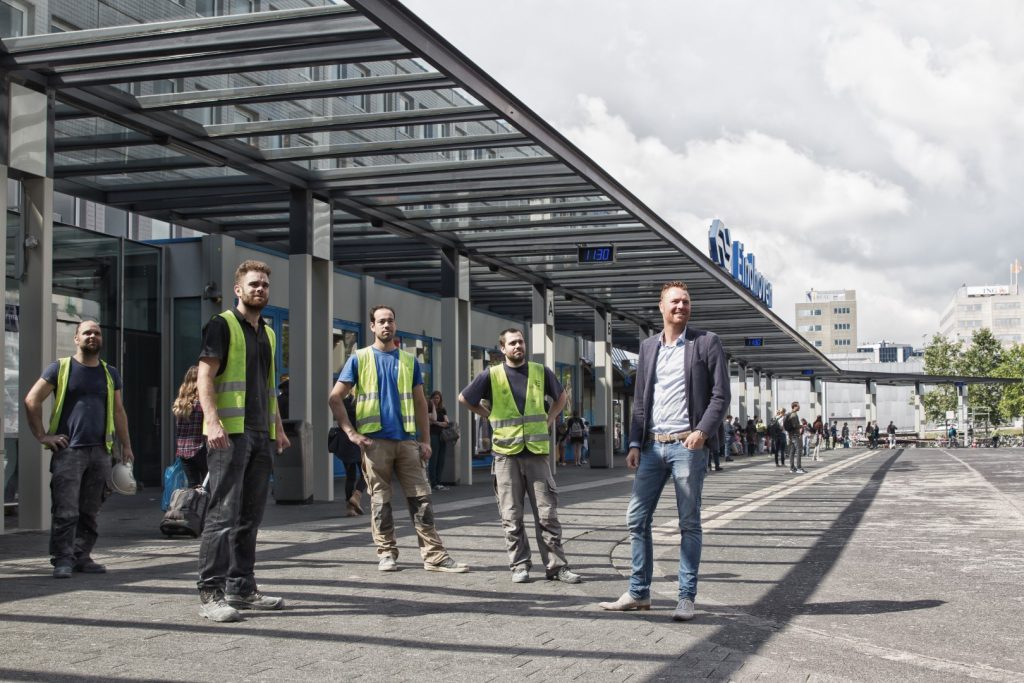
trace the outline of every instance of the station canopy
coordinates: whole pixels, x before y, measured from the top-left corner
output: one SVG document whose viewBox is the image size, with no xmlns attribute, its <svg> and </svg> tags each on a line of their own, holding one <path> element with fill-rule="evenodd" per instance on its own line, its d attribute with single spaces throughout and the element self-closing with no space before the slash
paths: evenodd
<svg viewBox="0 0 1024 683">
<path fill-rule="evenodd" d="M 662 326 L 657 303 L 663 281 L 685 280 L 694 302 L 692 324 L 718 333 L 732 359 L 777 376 L 836 378 L 842 371 L 634 195 L 426 24 L 397 2 L 362 0 L 343 5 L 111 27 L 3 40 L 0 65 L 10 79 L 54 93 L 54 183 L 58 191 L 209 234 L 222 234 L 289 254 L 289 205 L 295 192 L 308 192 L 333 207 L 333 260 L 338 267 L 441 296 L 443 254 L 468 256 L 473 306 L 516 319 L 531 319 L 534 286 L 555 292 L 555 329 L 593 338 L 595 309 L 605 309 L 612 320 L 613 346 L 636 351 L 642 327 L 655 332 Z M 614 245 L 614 262 L 579 263 L 579 246 Z"/>
</svg>

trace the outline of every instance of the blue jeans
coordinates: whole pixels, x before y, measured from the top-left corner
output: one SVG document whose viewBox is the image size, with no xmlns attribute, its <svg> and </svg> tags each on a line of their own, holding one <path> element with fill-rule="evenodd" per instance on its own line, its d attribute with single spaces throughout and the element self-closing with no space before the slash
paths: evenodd
<svg viewBox="0 0 1024 683">
<path fill-rule="evenodd" d="M 200 589 L 220 589 L 229 594 L 249 595 L 257 589 L 254 572 L 257 532 L 262 520 L 269 489 L 269 480 L 273 468 L 272 453 L 273 443 L 266 432 L 247 431 L 242 434 L 230 434 L 232 445 L 224 449 L 210 449 L 208 453 L 209 480 L 208 489 L 210 497 L 199 552 L 199 579 L 197 584 Z"/>
<path fill-rule="evenodd" d="M 688 450 L 680 443 L 663 443 L 649 442 L 643 447 L 634 482 L 632 495 L 627 512 L 627 526 L 631 539 L 632 571 L 629 583 L 629 594 L 638 599 L 649 599 L 654 567 L 652 528 L 653 516 L 663 489 L 670 477 L 674 481 L 680 533 L 679 598 L 695 599 L 698 571 L 702 546 L 702 531 L 700 513 L 702 487 L 705 480 L 708 449 Z"/>
</svg>

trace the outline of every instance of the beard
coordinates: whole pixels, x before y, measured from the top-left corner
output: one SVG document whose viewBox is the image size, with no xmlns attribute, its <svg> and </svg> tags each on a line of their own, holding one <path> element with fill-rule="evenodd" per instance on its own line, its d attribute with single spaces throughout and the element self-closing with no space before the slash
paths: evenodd
<svg viewBox="0 0 1024 683">
<path fill-rule="evenodd" d="M 267 298 L 260 299 L 253 295 L 243 294 L 239 298 L 240 302 L 248 309 L 257 312 L 262 311 L 267 304 Z"/>
</svg>

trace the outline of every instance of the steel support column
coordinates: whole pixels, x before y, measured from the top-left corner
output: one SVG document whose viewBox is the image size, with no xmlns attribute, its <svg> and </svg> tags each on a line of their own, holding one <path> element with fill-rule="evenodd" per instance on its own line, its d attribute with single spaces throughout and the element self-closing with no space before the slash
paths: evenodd
<svg viewBox="0 0 1024 683">
<path fill-rule="evenodd" d="M 752 374 L 753 380 L 751 392 L 752 404 L 752 412 L 756 422 L 759 419 L 766 422 L 767 421 L 762 412 L 762 408 L 761 393 L 762 395 L 761 380 L 762 377 L 760 369 L 753 369 Z"/>
<path fill-rule="evenodd" d="M 746 429 L 747 415 L 747 367 L 746 363 L 740 362 L 734 362 L 737 370 L 737 388 L 736 392 L 737 406 L 737 418 L 742 429 Z"/>
<path fill-rule="evenodd" d="M 468 258 L 454 249 L 441 250 L 442 328 L 442 366 L 440 376 L 440 389 L 449 412 L 449 419 L 462 426 L 462 439 L 447 444 L 445 471 L 439 475 L 442 480 L 469 485 L 473 483 L 472 459 L 473 443 L 472 433 L 473 415 L 456 400 L 461 390 L 469 384 L 471 360 L 470 293 L 470 266 Z"/>
<path fill-rule="evenodd" d="M 765 421 L 767 421 L 774 418 L 774 412 L 775 408 L 773 399 L 774 395 L 774 377 L 772 373 L 766 373 L 765 380 L 765 387 L 764 408 L 766 417 Z"/>
<path fill-rule="evenodd" d="M 531 361 L 539 363 L 548 368 L 554 368 L 554 292 L 543 285 L 532 284 L 532 308 L 531 331 L 529 343 L 529 357 Z M 556 454 L 555 431 L 553 427 L 550 431 L 550 448 L 549 453 Z M 549 461 L 553 472 L 557 469 L 556 457 L 550 457 Z"/>
<path fill-rule="evenodd" d="M 924 426 L 925 420 L 923 396 L 923 384 L 915 381 L 913 391 L 914 421 L 914 428 L 917 439 L 924 439 Z"/>
<path fill-rule="evenodd" d="M 865 380 L 865 414 L 868 425 L 877 420 L 877 385 L 875 381 L 871 380 Z"/>
<path fill-rule="evenodd" d="M 325 399 L 331 388 L 331 356 L 333 336 L 333 269 L 329 251 L 331 224 L 330 206 L 314 198 L 307 190 L 293 189 L 290 203 L 290 250 L 288 274 L 289 344 L 289 420 L 302 420 L 310 431 L 311 453 L 303 457 L 303 477 L 308 486 L 308 494 L 320 501 L 334 501 L 333 460 L 319 455 L 328 452 L 327 435 L 332 418 Z"/>
<path fill-rule="evenodd" d="M 590 462 L 592 467 L 613 468 L 614 461 L 613 388 L 613 366 L 611 353 L 612 343 L 612 314 L 604 309 L 595 309 L 594 320 L 594 355 L 595 389 L 593 422 L 592 427 L 598 426 L 603 427 L 603 432 L 600 436 L 603 441 L 603 448 L 594 449 L 595 436 L 592 432 L 589 440 L 592 448 Z"/>
</svg>

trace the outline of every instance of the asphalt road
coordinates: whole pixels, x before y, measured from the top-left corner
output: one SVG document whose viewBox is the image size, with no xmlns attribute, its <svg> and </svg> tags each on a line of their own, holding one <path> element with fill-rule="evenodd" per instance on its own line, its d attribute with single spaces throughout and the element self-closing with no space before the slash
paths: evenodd
<svg viewBox="0 0 1024 683">
<path fill-rule="evenodd" d="M 848 450 L 826 452 L 823 463 L 805 462 L 806 476 L 773 466 L 768 455 L 737 459 L 707 479 L 703 499 L 704 541 L 696 620 L 682 624 L 669 620 L 675 601 L 678 542 L 669 487 L 657 515 L 655 608 L 645 613 L 606 613 L 595 605 L 624 591 L 629 560 L 623 520 L 632 478 L 626 470 L 559 469 L 560 507 L 568 559 L 588 580 L 577 587 L 540 580 L 512 585 L 492 494 L 486 482 L 434 494 L 438 526 L 453 556 L 474 568 L 466 575 L 423 572 L 408 520 L 399 526 L 401 572 L 378 573 L 366 518 L 343 518 L 341 502 L 295 506 L 269 505 L 260 537 L 257 570 L 262 589 L 288 600 L 284 612 L 250 613 L 241 624 L 213 624 L 198 617 L 195 588 L 197 541 L 160 538 L 157 491 L 109 500 L 100 516 L 101 537 L 94 556 L 110 568 L 108 575 L 50 579 L 45 532 L 19 532 L 0 536 L 0 680 L 86 681 L 383 680 L 491 681 L 524 680 L 646 681 L 651 680 L 889 681 L 1024 680 L 1024 656 L 1021 651 L 1024 508 L 1024 450 Z"/>
</svg>

